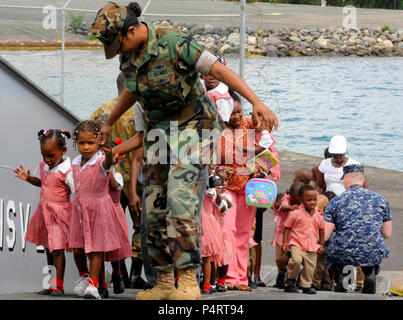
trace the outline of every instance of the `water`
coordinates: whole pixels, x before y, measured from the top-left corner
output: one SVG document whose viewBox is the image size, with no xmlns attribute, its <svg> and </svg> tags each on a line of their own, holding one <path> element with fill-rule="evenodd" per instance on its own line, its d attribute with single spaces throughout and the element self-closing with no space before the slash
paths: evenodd
<svg viewBox="0 0 403 320">
<path fill-rule="evenodd" d="M 321 157 L 332 136 L 338 134 L 346 136 L 348 143 L 348 155 L 364 164 L 394 170 L 403 171 L 403 86 L 403 57 L 375 57 L 362 58 L 348 57 L 301 57 L 299 58 L 261 58 L 247 59 L 246 68 L 246 81 L 269 107 L 275 110 L 280 120 L 280 129 L 275 134 L 277 141 L 277 148 Z M 81 118 L 87 118 L 97 107 L 117 96 L 116 81 L 119 63 L 118 59 L 105 60 L 102 50 L 91 51 L 67 50 L 65 56 L 65 83 L 64 104 Z M 60 99 L 60 51 L 48 52 L 12 52 L 2 51 L 1 55 L 59 101 Z M 238 72 L 238 59 L 229 57 L 227 65 Z M 249 114 L 252 106 L 245 104 L 245 113 Z"/>
</svg>

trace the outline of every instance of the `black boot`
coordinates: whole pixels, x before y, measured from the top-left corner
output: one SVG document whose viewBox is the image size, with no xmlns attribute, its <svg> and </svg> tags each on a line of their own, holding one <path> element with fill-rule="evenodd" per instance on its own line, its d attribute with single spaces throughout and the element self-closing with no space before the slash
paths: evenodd
<svg viewBox="0 0 403 320">
<path fill-rule="evenodd" d="M 299 292 L 296 286 L 296 280 L 294 279 L 287 279 L 285 282 L 284 287 L 284 291 L 286 292 L 297 293 Z"/>
<path fill-rule="evenodd" d="M 282 289 L 284 288 L 285 274 L 282 274 L 278 273 L 275 284 L 274 283 L 273 287 L 278 287 L 276 288 Z"/>
<path fill-rule="evenodd" d="M 125 290 L 124 281 L 123 283 L 123 278 L 122 274 L 112 274 L 113 292 L 116 294 L 120 294 L 124 292 Z"/>
<path fill-rule="evenodd" d="M 376 290 L 376 283 L 375 266 L 371 266 L 369 267 L 361 267 L 361 268 L 365 275 L 364 284 L 363 288 L 362 289 L 362 293 L 371 294 L 375 294 Z"/>
<path fill-rule="evenodd" d="M 130 288 L 130 282 L 128 273 L 125 262 L 125 259 L 121 259 L 123 260 L 120 260 L 120 269 L 122 276 L 125 288 Z"/>
<path fill-rule="evenodd" d="M 132 263 L 130 273 L 130 287 L 136 289 L 143 289 L 146 282 L 141 276 L 141 274 L 143 263 L 141 258 L 132 258 Z"/>
<path fill-rule="evenodd" d="M 251 277 L 249 278 L 248 279 L 248 286 L 252 288 L 253 289 L 257 289 L 257 285 L 256 284 L 252 279 Z"/>
<path fill-rule="evenodd" d="M 335 264 L 333 267 L 335 274 L 335 281 L 334 292 L 347 292 L 347 291 L 346 287 L 345 289 L 343 284 L 344 276 L 344 275 L 342 271 L 344 267 L 344 265 Z"/>
</svg>

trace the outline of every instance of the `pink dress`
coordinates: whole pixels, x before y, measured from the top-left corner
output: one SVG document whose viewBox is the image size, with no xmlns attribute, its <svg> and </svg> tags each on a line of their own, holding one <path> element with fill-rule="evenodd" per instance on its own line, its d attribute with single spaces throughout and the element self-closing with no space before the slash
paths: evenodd
<svg viewBox="0 0 403 320">
<path fill-rule="evenodd" d="M 119 220 L 123 229 L 129 238 L 129 231 L 127 223 L 125 214 L 122 206 L 120 202 L 121 194 L 121 189 L 111 189 L 109 186 L 109 194 L 115 206 L 116 212 L 117 210 Z M 127 257 L 132 255 L 131 247 L 124 246 L 123 248 L 109 252 L 104 254 L 104 261 L 114 261 L 121 260 Z M 119 174 L 118 172 L 113 174 Z"/>
<path fill-rule="evenodd" d="M 233 256 L 233 251 L 232 240 L 230 232 L 224 227 L 224 223 L 225 217 L 228 213 L 228 211 L 221 213 L 221 210 L 215 210 L 216 218 L 220 227 L 221 239 L 222 243 L 221 250 L 218 255 L 217 259 L 217 263 L 218 267 L 228 265 L 232 262 Z M 223 196 L 227 196 L 231 202 L 232 200 L 229 194 L 224 193 Z"/>
<path fill-rule="evenodd" d="M 70 187 L 66 184 L 66 180 L 71 171 L 70 160 L 69 157 L 51 171 L 47 170 L 47 164 L 43 161 L 40 162 L 41 186 L 40 202 L 29 223 L 26 234 L 25 240 L 35 244 L 38 246 L 42 245 L 50 251 L 68 249 L 69 220 L 71 215 L 71 205 L 70 198 L 71 192 Z"/>
<path fill-rule="evenodd" d="M 215 203 L 215 193 L 211 194 L 207 191 L 206 192 L 202 209 L 202 257 L 210 257 L 213 261 L 217 261 L 218 254 L 222 251 L 221 247 L 222 245 L 221 232 L 219 224 L 216 218 L 215 211 L 220 210 Z"/>
<path fill-rule="evenodd" d="M 113 254 L 112 251 L 119 249 L 130 253 L 121 258 L 125 258 L 131 256 L 131 251 L 126 249 L 131 247 L 128 236 L 119 220 L 119 215 L 111 198 L 108 192 L 109 176 L 109 172 L 105 174 L 102 171 L 101 165 L 104 158 L 98 151 L 83 167 L 80 166 L 81 160 L 81 155 L 74 159 L 72 165 L 75 187 L 75 195 L 73 201 L 73 209 L 71 217 L 69 239 L 69 248 L 83 248 L 85 253 L 96 252 L 101 252 Z"/>
</svg>

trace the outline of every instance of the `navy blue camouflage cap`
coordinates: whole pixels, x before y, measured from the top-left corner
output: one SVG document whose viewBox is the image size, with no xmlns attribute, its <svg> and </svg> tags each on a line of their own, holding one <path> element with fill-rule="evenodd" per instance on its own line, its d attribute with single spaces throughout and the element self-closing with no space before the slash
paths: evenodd
<svg viewBox="0 0 403 320">
<path fill-rule="evenodd" d="M 364 166 L 363 166 L 359 164 L 350 164 L 352 165 L 347 165 L 343 167 L 343 177 L 342 175 L 341 180 L 343 179 L 345 175 L 351 173 L 356 172 L 360 172 L 364 173 Z"/>
</svg>

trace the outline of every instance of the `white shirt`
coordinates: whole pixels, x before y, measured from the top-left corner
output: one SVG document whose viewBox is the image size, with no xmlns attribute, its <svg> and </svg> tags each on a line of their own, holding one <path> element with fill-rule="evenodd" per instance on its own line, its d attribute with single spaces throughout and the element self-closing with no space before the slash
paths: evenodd
<svg viewBox="0 0 403 320">
<path fill-rule="evenodd" d="M 267 149 L 273 144 L 273 141 L 268 131 L 266 130 L 264 130 L 260 133 L 262 133 L 260 140 L 257 144 L 264 148 Z"/>
<path fill-rule="evenodd" d="M 225 98 L 219 99 L 216 100 L 216 104 L 217 110 L 221 117 L 223 121 L 228 122 L 232 113 L 234 107 L 233 104 L 233 100 L 230 96 L 229 98 Z M 224 83 L 220 82 L 216 87 L 212 89 L 207 91 L 206 87 L 205 82 L 202 78 L 201 80 L 202 86 L 208 93 L 212 93 L 216 91 L 222 95 L 228 92 L 228 88 Z"/>
<path fill-rule="evenodd" d="M 121 173 L 117 172 L 113 166 L 112 169 L 112 175 L 113 175 L 115 179 L 118 184 L 118 188 L 117 186 L 116 190 L 122 190 L 124 185 L 123 176 L 122 177 Z"/>
<path fill-rule="evenodd" d="M 345 191 L 343 180 L 340 179 L 343 175 L 343 167 L 337 168 L 333 166 L 331 162 L 332 158 L 329 158 L 322 160 L 319 166 L 319 171 L 324 174 L 324 180 L 326 184 L 326 191 L 333 191 L 336 195 L 340 195 L 341 193 Z M 361 164 L 357 161 L 349 158 L 345 165 L 356 164 Z"/>
<path fill-rule="evenodd" d="M 213 197 L 214 201 L 216 200 L 217 196 L 217 194 L 215 188 L 208 188 L 205 193 Z M 225 209 L 223 213 L 225 213 L 227 212 L 229 208 L 228 208 L 229 206 L 226 200 L 224 198 L 218 206 L 215 202 L 216 207 L 217 205 L 220 209 L 224 207 L 225 207 Z M 232 198 L 230 194 L 224 193 L 220 196 L 223 197 L 225 197 L 230 201 L 232 202 Z"/>
<path fill-rule="evenodd" d="M 55 173 L 59 171 L 65 174 L 71 166 L 71 162 L 69 157 L 64 158 L 63 156 L 62 160 L 64 160 L 56 166 L 49 170 L 49 166 L 45 163 L 44 170 L 50 172 Z M 73 174 L 71 170 L 67 175 L 65 181 L 66 185 L 70 188 L 71 194 L 74 194 L 74 185 Z"/>
<path fill-rule="evenodd" d="M 102 158 L 102 154 L 101 151 L 98 151 L 85 163 L 83 167 L 81 167 L 81 172 L 85 167 L 94 165 L 101 156 Z M 76 165 L 81 166 L 82 156 L 80 153 L 72 162 L 72 165 Z M 110 172 L 112 167 L 108 170 L 104 169 L 103 164 L 103 160 L 100 166 L 101 170 L 101 171 L 104 177 L 106 177 L 107 173 Z"/>
</svg>

